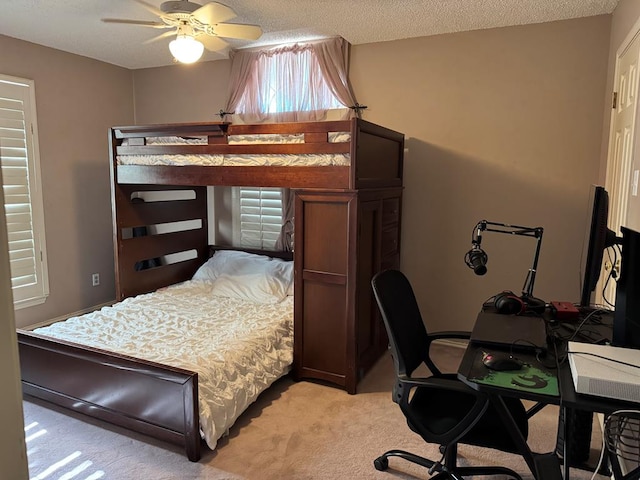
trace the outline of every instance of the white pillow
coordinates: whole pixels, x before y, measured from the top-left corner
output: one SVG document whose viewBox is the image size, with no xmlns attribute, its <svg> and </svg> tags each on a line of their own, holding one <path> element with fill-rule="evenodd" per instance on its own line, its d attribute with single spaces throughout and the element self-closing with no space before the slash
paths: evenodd
<svg viewBox="0 0 640 480">
<path fill-rule="evenodd" d="M 202 265 L 198 269 L 194 274 L 192 278 L 194 280 L 206 280 L 211 281 L 217 279 L 218 274 L 215 268 L 211 263 L 213 256 Z"/>
<path fill-rule="evenodd" d="M 249 272 L 270 261 L 269 257 L 262 255 L 251 254 L 247 252 L 228 250 L 219 250 L 214 253 L 196 272 L 192 278 L 196 280 L 214 280 L 223 273 L 238 273 Z"/>
<path fill-rule="evenodd" d="M 262 273 L 248 274 L 237 276 L 224 274 L 217 278 L 212 285 L 212 294 L 216 296 L 228 297 L 258 303 L 271 304 L 278 303 L 285 299 L 287 295 L 288 285 L 289 282 L 264 272 Z"/>
<path fill-rule="evenodd" d="M 292 288 L 293 280 L 293 262 L 276 259 L 265 256 L 230 250 L 222 250 L 216 252 L 194 275 L 192 279 L 213 281 L 212 291 L 214 295 L 241 299 L 258 303 L 277 303 L 283 300 Z"/>
</svg>

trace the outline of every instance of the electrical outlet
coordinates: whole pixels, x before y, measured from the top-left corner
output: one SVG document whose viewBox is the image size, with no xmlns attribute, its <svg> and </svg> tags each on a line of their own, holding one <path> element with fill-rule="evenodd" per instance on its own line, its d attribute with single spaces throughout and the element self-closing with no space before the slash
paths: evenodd
<svg viewBox="0 0 640 480">
<path fill-rule="evenodd" d="M 92 286 L 98 286 L 100 283 L 100 278 L 99 273 L 95 273 L 93 274 L 92 275 Z"/>
</svg>

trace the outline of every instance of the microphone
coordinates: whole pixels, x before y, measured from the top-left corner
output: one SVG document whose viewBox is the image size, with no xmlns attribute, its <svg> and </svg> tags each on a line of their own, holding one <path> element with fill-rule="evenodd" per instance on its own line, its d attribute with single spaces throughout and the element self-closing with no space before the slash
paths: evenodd
<svg viewBox="0 0 640 480">
<path fill-rule="evenodd" d="M 473 269 L 475 274 L 480 276 L 486 274 L 487 271 L 486 264 L 488 260 L 488 255 L 483 251 L 478 243 L 474 243 L 472 249 L 466 253 L 465 258 L 465 262 L 469 268 Z"/>
</svg>

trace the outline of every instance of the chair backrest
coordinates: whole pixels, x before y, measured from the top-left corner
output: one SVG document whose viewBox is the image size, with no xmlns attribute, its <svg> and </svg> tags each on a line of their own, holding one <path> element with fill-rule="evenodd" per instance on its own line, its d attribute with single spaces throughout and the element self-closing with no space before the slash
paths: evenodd
<svg viewBox="0 0 640 480">
<path fill-rule="evenodd" d="M 421 315 L 411 284 L 402 272 L 392 269 L 379 272 L 373 278 L 371 282 L 374 294 L 386 328 L 394 361 L 398 374 L 409 375 L 424 361 L 428 354 L 428 334 Z"/>
</svg>

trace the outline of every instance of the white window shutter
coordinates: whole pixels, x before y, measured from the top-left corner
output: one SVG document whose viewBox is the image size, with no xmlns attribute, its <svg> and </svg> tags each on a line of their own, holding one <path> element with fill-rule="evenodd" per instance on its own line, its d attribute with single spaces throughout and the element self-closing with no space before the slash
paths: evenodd
<svg viewBox="0 0 640 480">
<path fill-rule="evenodd" d="M 35 98 L 33 90 L 33 82 L 0 75 L 0 161 L 8 237 L 12 287 L 15 307 L 32 305 L 43 302 L 49 292 L 44 245 L 44 232 L 43 211 L 39 173 L 39 164 L 35 125 Z"/>
<path fill-rule="evenodd" d="M 280 233 L 282 222 L 282 211 L 281 188 L 238 187 L 237 191 L 238 217 L 234 220 L 238 223 L 239 241 L 241 246 L 263 249 L 273 249 Z"/>
</svg>

